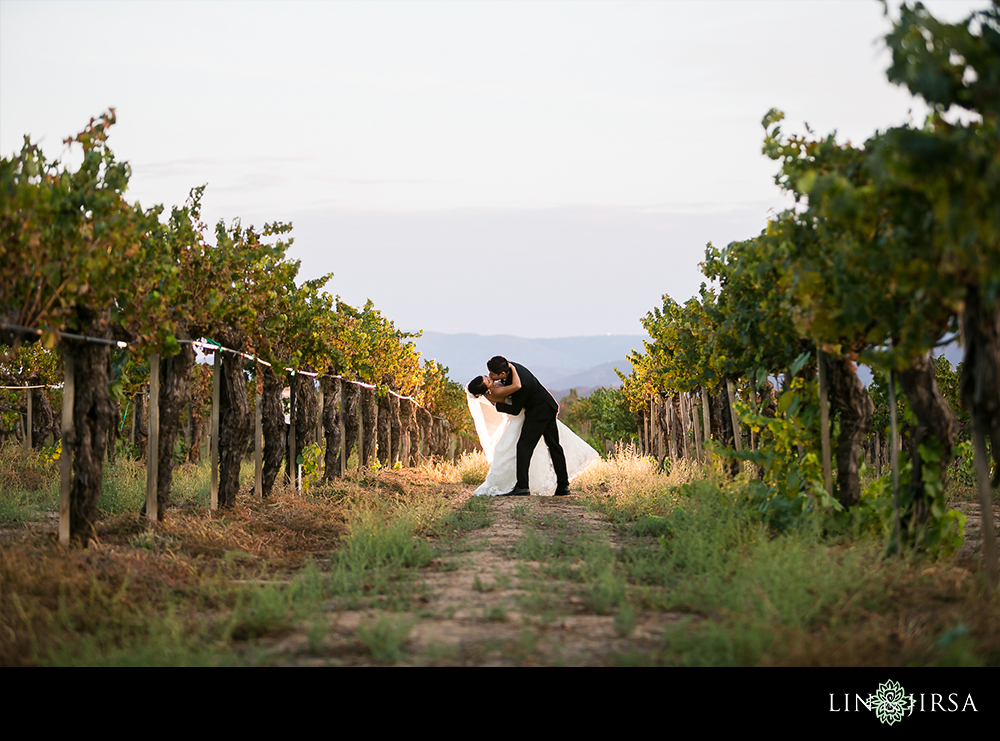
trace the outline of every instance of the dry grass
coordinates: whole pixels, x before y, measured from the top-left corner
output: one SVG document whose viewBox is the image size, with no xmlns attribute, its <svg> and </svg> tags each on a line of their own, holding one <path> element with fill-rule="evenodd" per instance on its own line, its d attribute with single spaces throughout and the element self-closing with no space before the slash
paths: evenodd
<svg viewBox="0 0 1000 741">
<path fill-rule="evenodd" d="M 168 614 L 173 615 L 169 629 L 195 637 L 208 646 L 219 636 L 205 628 L 238 608 L 248 598 L 235 596 L 233 584 L 288 583 L 311 563 L 327 563 L 355 522 L 386 522 L 403 513 L 416 532 L 433 529 L 435 522 L 468 492 L 457 481 L 457 470 L 439 463 L 401 471 L 384 470 L 350 471 L 344 479 L 314 486 L 307 496 L 299 496 L 291 487 L 276 485 L 273 497 L 261 501 L 245 485 L 233 508 L 214 512 L 187 497 L 167 511 L 164 523 L 150 523 L 133 511 L 101 517 L 86 548 L 66 551 L 57 543 L 57 517 L 51 507 L 22 521 L 10 518 L 0 528 L 0 667 L 81 661 L 76 653 L 68 660 L 60 653 L 113 632 L 118 644 L 131 638 L 148 645 L 147 632 Z M 22 496 L 22 484 L 12 487 L 7 481 L 19 482 L 38 466 L 20 453 L 7 454 L 2 499 Z M 109 466 L 108 481 L 126 484 L 136 477 L 134 463 Z M 204 477 L 204 473 L 186 467 L 178 470 L 177 487 L 189 487 L 185 477 Z M 152 663 L 199 663 L 198 659 L 161 657 L 149 659 Z M 57 484 L 58 470 L 43 471 L 44 485 Z M 92 659 L 99 662 L 108 646 L 102 646 Z"/>
<path fill-rule="evenodd" d="M 705 478 L 709 475 L 708 467 L 696 461 L 683 460 L 666 462 L 666 466 L 662 469 L 655 459 L 640 455 L 635 447 L 619 445 L 612 456 L 606 459 L 597 459 L 574 480 L 574 484 L 589 492 L 601 491 L 616 496 L 656 495 L 667 489 Z"/>
<path fill-rule="evenodd" d="M 457 467 L 458 481 L 463 484 L 475 485 L 477 486 L 483 483 L 486 479 L 490 466 L 483 451 L 472 451 L 474 452 L 462 454 Z"/>
<path fill-rule="evenodd" d="M 53 460 L 45 453 L 33 450 L 25 451 L 22 447 L 10 444 L 0 447 L 0 492 L 10 492 L 14 490 L 24 490 L 30 492 L 36 492 L 49 485 L 58 474 L 58 460 Z"/>
<path fill-rule="evenodd" d="M 573 488 L 590 497 L 610 497 L 616 501 L 615 509 L 627 513 L 627 517 L 632 518 L 654 511 L 661 511 L 674 500 L 673 490 L 679 486 L 706 477 L 707 471 L 705 466 L 696 462 L 683 460 L 670 462 L 668 470 L 662 469 L 654 458 L 640 455 L 634 446 L 619 446 L 611 457 L 596 460 L 572 481 Z"/>
</svg>

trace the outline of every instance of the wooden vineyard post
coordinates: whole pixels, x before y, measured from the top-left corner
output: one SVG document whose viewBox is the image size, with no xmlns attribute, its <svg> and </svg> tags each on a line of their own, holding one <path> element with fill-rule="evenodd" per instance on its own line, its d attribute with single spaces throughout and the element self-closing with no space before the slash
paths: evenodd
<svg viewBox="0 0 1000 741">
<path fill-rule="evenodd" d="M 981 531 L 983 538 L 983 560 L 990 590 L 995 593 L 1000 585 L 1000 568 L 998 568 L 998 558 L 993 513 L 991 485 L 987 461 L 986 438 L 986 426 L 980 414 L 976 414 L 974 421 L 974 458 L 980 505 Z"/>
<path fill-rule="evenodd" d="M 423 461 L 430 457 L 430 428 L 428 425 L 421 423 L 419 431 L 419 439 L 418 448 L 420 460 Z M 422 422 L 424 418 L 423 415 L 419 415 Z M 421 406 L 420 410 L 426 413 Z"/>
<path fill-rule="evenodd" d="M 648 410 L 644 410 L 641 434 L 639 436 L 639 452 L 643 455 L 653 456 L 653 451 L 652 447 L 649 443 L 650 417 L 651 416 Z"/>
<path fill-rule="evenodd" d="M 679 460 L 682 454 L 681 449 L 677 442 L 678 432 L 678 419 L 673 404 L 673 400 L 672 396 L 664 395 L 664 417 L 668 431 L 667 446 L 667 452 L 672 460 Z"/>
<path fill-rule="evenodd" d="M 26 423 L 24 440 L 26 452 L 32 450 L 33 436 L 33 408 L 32 389 L 28 388 L 26 391 Z"/>
<path fill-rule="evenodd" d="M 338 419 L 340 447 L 340 477 L 343 478 L 346 473 L 346 458 L 347 454 L 346 447 L 346 433 L 345 416 L 347 407 L 346 400 L 346 381 L 341 379 L 338 396 Z"/>
<path fill-rule="evenodd" d="M 645 418 L 646 414 L 644 409 L 641 413 L 636 413 L 637 429 L 636 439 L 638 451 L 640 455 L 645 455 L 644 439 L 645 433 Z"/>
<path fill-rule="evenodd" d="M 407 397 L 400 399 L 400 407 L 401 427 L 404 431 L 402 435 L 402 459 L 404 467 L 412 467 L 416 462 L 415 446 L 417 427 L 417 417 L 413 400 Z"/>
<path fill-rule="evenodd" d="M 158 521 L 157 496 L 159 428 L 160 361 L 160 354 L 155 352 L 150 354 L 150 387 L 148 409 L 147 476 L 146 487 L 146 506 L 145 510 L 147 520 L 153 522 Z"/>
<path fill-rule="evenodd" d="M 650 453 L 658 460 L 662 458 L 661 450 L 662 448 L 662 433 L 657 416 L 656 396 L 654 394 L 650 399 L 649 407 L 650 435 L 649 441 Z"/>
<path fill-rule="evenodd" d="M 255 386 L 257 390 L 255 400 L 254 452 L 255 471 L 254 486 L 255 497 L 263 498 L 262 482 L 263 454 L 262 408 L 263 402 L 261 368 L 260 362 L 255 362 Z"/>
<path fill-rule="evenodd" d="M 372 413 L 370 436 L 372 437 L 373 441 L 371 445 L 372 450 L 366 461 L 370 467 L 377 458 L 378 452 L 378 443 L 377 445 L 378 431 L 379 407 L 377 401 L 377 390 L 373 388 L 372 395 L 375 395 L 375 402 L 371 405 Z M 366 402 L 366 408 L 369 406 Z"/>
<path fill-rule="evenodd" d="M 735 394 L 733 381 L 727 378 L 726 381 L 727 392 L 730 410 L 730 414 L 733 428 L 735 449 L 738 451 L 742 451 L 742 434 L 735 409 Z"/>
<path fill-rule="evenodd" d="M 658 416 L 658 398 L 654 395 L 651 399 L 652 405 L 649 417 L 650 421 L 650 435 L 649 442 L 650 452 L 653 457 L 659 460 L 660 456 L 660 449 L 659 440 L 661 432 Z"/>
<path fill-rule="evenodd" d="M 879 433 L 877 429 L 874 433 L 874 465 L 877 477 L 881 479 L 881 454 Z"/>
<path fill-rule="evenodd" d="M 676 425 L 677 421 L 673 411 L 673 406 L 669 397 L 666 397 L 664 414 L 668 431 L 668 450 L 671 460 L 678 460 L 678 451 L 676 441 Z"/>
<path fill-rule="evenodd" d="M 824 353 L 818 349 L 819 392 L 822 459 L 824 481 L 825 487 L 828 495 L 832 496 L 833 492 L 831 456 L 831 447 L 829 423 L 828 382 Z"/>
<path fill-rule="evenodd" d="M 656 394 L 656 459 L 660 461 L 665 459 L 669 450 L 667 443 L 667 409 L 665 405 L 665 397 Z"/>
<path fill-rule="evenodd" d="M 708 391 L 705 387 L 701 389 L 702 396 L 703 417 L 704 427 L 704 438 L 706 442 L 711 439 L 711 425 L 710 404 L 708 396 Z M 706 461 L 710 467 L 713 463 L 711 453 L 706 454 Z"/>
<path fill-rule="evenodd" d="M 638 450 L 640 455 L 645 455 L 645 446 L 644 442 L 645 432 L 645 418 L 646 414 L 644 409 L 641 413 L 642 414 L 636 413 L 637 423 L 637 432 L 636 437 Z"/>
<path fill-rule="evenodd" d="M 647 414 L 646 425 L 646 454 L 651 457 L 655 457 L 655 451 L 653 445 L 653 421 L 652 414 Z"/>
<path fill-rule="evenodd" d="M 392 435 L 391 392 L 387 389 L 377 396 L 376 403 L 378 418 L 378 424 L 376 434 L 376 458 L 383 467 L 392 468 Z"/>
<path fill-rule="evenodd" d="M 667 430 L 665 429 L 666 417 L 665 397 L 657 395 L 657 412 L 656 419 L 657 441 L 657 459 L 661 462 L 666 456 L 668 451 L 667 436 Z M 660 411 L 661 405 L 663 408 L 663 417 L 664 425 L 660 425 Z"/>
<path fill-rule="evenodd" d="M 670 431 L 669 442 L 669 449 L 670 455 L 673 460 L 679 460 L 682 456 L 682 441 L 678 443 L 678 428 L 679 420 L 674 407 L 672 396 L 664 396 L 665 409 L 664 413 L 667 420 Z M 684 434 L 680 432 L 680 438 Z"/>
<path fill-rule="evenodd" d="M 364 402 L 363 387 L 359 387 L 358 397 L 357 418 L 357 470 L 361 471 L 364 467 L 363 463 L 364 437 L 364 417 L 363 410 Z"/>
<path fill-rule="evenodd" d="M 681 428 L 683 440 L 683 447 L 685 460 L 690 459 L 690 445 L 688 441 L 688 434 L 690 431 L 690 421 L 688 413 L 688 407 L 686 398 L 684 392 L 679 392 L 677 396 L 680 413 Z"/>
<path fill-rule="evenodd" d="M 701 431 L 698 419 L 697 404 L 692 397 L 689 401 L 689 408 L 693 425 L 695 446 L 697 459 L 700 463 L 702 460 Z"/>
<path fill-rule="evenodd" d="M 64 383 L 62 413 L 62 426 L 60 460 L 60 496 L 59 519 L 59 541 L 61 545 L 68 547 L 70 543 L 70 496 L 72 465 L 69 440 L 74 435 L 73 422 L 73 409 L 75 397 L 74 362 L 73 356 L 65 352 L 63 356 L 64 370 Z"/>
<path fill-rule="evenodd" d="M 316 438 L 317 444 L 321 449 L 321 453 L 325 448 L 325 433 L 323 424 L 324 406 L 324 395 L 322 383 L 316 382 L 318 386 L 317 392 L 318 394 L 318 411 L 316 431 Z M 317 478 L 324 472 L 319 469 L 324 465 L 324 456 L 319 454 L 317 464 Z"/>
<path fill-rule="evenodd" d="M 297 408 L 296 410 L 295 372 L 291 370 L 289 378 L 289 390 L 290 410 L 287 449 L 287 464 L 286 468 L 287 480 L 294 488 L 296 485 L 296 470 L 297 466 L 296 457 L 296 420 Z"/>
<path fill-rule="evenodd" d="M 898 449 L 897 445 L 898 437 L 895 390 L 895 379 L 894 372 L 889 370 L 889 390 L 891 450 L 892 484 L 894 519 L 894 535 L 897 553 L 901 553 L 901 530 L 899 506 L 899 482 Z"/>
<path fill-rule="evenodd" d="M 657 453 L 654 444 L 654 438 L 656 425 L 654 424 L 655 406 L 654 396 L 649 396 L 649 407 L 647 416 L 648 422 L 648 442 L 649 454 L 653 457 L 657 457 Z"/>
<path fill-rule="evenodd" d="M 323 423 L 324 395 L 322 384 L 319 384 L 317 390 L 318 408 L 319 412 L 316 421 L 316 437 L 318 441 L 325 438 Z"/>
<path fill-rule="evenodd" d="M 210 509 L 214 511 L 218 509 L 219 478 L 219 428 L 221 381 L 221 349 L 216 348 L 214 355 L 213 386 L 211 420 L 211 430 L 209 438 L 209 449 L 211 469 L 210 498 Z"/>
<path fill-rule="evenodd" d="M 429 459 L 433 453 L 433 419 L 431 414 L 423 407 L 417 405 L 416 410 L 419 438 L 419 453 L 421 461 Z"/>
</svg>

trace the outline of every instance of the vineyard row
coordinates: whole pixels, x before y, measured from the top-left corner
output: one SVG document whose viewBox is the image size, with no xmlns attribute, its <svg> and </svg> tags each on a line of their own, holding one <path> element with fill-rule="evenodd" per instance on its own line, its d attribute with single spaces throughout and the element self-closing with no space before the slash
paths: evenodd
<svg viewBox="0 0 1000 741">
<path fill-rule="evenodd" d="M 385 388 L 380 394 L 376 386 L 335 375 L 285 369 L 290 372 L 290 423 L 282 444 L 288 480 L 301 486 L 300 447 L 324 441 L 326 449 L 321 470 L 325 480 L 344 476 L 352 451 L 356 451 L 358 470 L 377 464 L 386 467 L 411 466 L 429 458 L 456 458 L 473 447 L 471 442 L 451 432 L 449 420 L 432 414 L 409 397 Z M 254 426 L 255 496 L 264 496 L 264 456 L 266 447 L 275 448 L 265 440 L 262 415 L 263 405 L 260 378 L 262 367 L 272 367 L 268 362 L 217 343 L 183 340 L 214 355 L 211 411 L 209 424 L 209 456 L 211 463 L 211 510 L 219 508 L 219 461 L 221 372 L 220 363 L 224 351 L 253 362 L 258 383 Z M 151 353 L 148 390 L 147 477 L 145 512 L 150 519 L 159 519 L 156 483 L 161 472 L 159 459 L 161 363 L 159 353 Z M 62 423 L 58 434 L 64 441 L 74 434 L 72 413 L 76 384 L 72 354 L 63 356 L 63 376 Z M 61 473 L 59 542 L 69 545 L 70 536 L 71 456 L 60 456 Z M 33 390 L 51 387 L 48 383 L 3 388 L 26 391 L 23 443 L 28 450 L 34 445 Z M 130 343 L 63 333 L 64 338 L 128 348 Z M 36 331 L 4 324 L 3 329 Z M 300 414 L 298 407 L 305 406 L 306 414 Z M 189 424 L 196 417 L 190 413 Z"/>
</svg>

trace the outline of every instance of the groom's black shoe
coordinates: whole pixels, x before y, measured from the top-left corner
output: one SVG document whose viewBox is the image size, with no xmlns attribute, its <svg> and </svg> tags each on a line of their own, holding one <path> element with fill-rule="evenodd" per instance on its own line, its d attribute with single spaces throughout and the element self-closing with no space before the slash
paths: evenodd
<svg viewBox="0 0 1000 741">
<path fill-rule="evenodd" d="M 565 496 L 572 495 L 573 493 L 568 485 L 564 485 L 557 488 L 555 492 L 554 491 L 554 496 Z"/>
<path fill-rule="evenodd" d="M 530 489 L 520 487 L 516 486 L 510 491 L 497 496 L 526 496 L 530 495 Z"/>
</svg>

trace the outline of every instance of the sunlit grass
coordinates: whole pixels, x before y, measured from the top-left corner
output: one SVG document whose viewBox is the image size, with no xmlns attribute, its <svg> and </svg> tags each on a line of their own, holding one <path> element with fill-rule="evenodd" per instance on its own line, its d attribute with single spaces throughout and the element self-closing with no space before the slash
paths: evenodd
<svg viewBox="0 0 1000 741">
<path fill-rule="evenodd" d="M 485 455 L 482 451 L 472 451 L 474 452 L 462 454 L 457 467 L 458 471 L 458 478 L 461 483 L 479 486 L 485 481 L 490 467 Z"/>
</svg>

